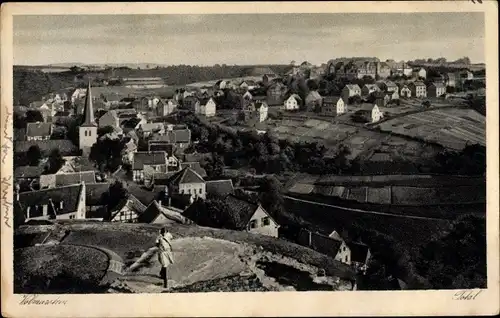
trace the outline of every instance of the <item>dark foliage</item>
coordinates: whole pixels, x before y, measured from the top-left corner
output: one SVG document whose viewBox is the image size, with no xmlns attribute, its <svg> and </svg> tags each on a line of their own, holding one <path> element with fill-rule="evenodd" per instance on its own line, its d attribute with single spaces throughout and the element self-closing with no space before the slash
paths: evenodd
<svg viewBox="0 0 500 318">
<path fill-rule="evenodd" d="M 47 174 L 53 174 L 57 172 L 64 165 L 65 161 L 62 156 L 58 148 L 55 149 L 53 149 L 49 155 L 47 165 L 46 164 L 44 173 Z"/>
<path fill-rule="evenodd" d="M 486 288 L 486 221 L 484 217 L 472 215 L 466 215 L 456 220 L 449 231 L 440 237 L 434 239 L 421 249 L 419 256 L 416 261 L 416 268 L 421 275 L 427 278 L 432 287 L 436 289 L 443 289 Z"/>
<path fill-rule="evenodd" d="M 25 115 L 25 119 L 26 123 L 39 122 L 43 122 L 44 120 L 44 119 L 40 111 L 31 109 L 27 111 Z"/>
<path fill-rule="evenodd" d="M 119 139 L 99 138 L 96 143 L 92 146 L 89 157 L 92 161 L 96 163 L 101 171 L 107 171 L 114 172 L 122 163 L 122 157 L 121 153 L 123 149 L 124 145 L 124 141 Z"/>
<path fill-rule="evenodd" d="M 478 144 L 468 145 L 460 152 L 445 150 L 439 153 L 436 157 L 437 166 L 434 168 L 434 172 L 439 173 L 447 174 L 470 175 L 482 175 L 486 173 L 486 147 Z"/>
<path fill-rule="evenodd" d="M 28 164 L 31 166 L 38 166 L 39 162 L 42 157 L 42 155 L 40 149 L 37 145 L 34 145 L 30 147 L 27 152 L 27 156 Z"/>
</svg>

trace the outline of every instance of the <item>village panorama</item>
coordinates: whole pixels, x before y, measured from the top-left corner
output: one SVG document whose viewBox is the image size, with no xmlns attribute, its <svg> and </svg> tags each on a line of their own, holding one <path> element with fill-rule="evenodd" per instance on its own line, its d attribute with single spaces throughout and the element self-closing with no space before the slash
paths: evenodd
<svg viewBox="0 0 500 318">
<path fill-rule="evenodd" d="M 461 59 L 433 56 L 405 59 L 358 55 L 356 51 L 338 56 L 332 46 L 330 57 L 320 61 L 289 61 L 299 55 L 292 44 L 280 62 L 224 64 L 224 49 L 217 54 L 220 64 L 201 66 L 195 62 L 168 64 L 168 53 L 164 63 L 78 63 L 14 64 L 13 134 L 14 138 L 14 292 L 26 294 L 202 292 L 403 290 L 484 288 L 486 284 L 486 208 L 485 65 L 460 52 Z"/>
</svg>

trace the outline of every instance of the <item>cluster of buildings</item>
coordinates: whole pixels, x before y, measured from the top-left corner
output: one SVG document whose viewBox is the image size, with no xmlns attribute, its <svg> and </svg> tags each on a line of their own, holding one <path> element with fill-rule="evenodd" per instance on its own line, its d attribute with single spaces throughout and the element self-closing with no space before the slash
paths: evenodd
<svg viewBox="0 0 500 318">
<path fill-rule="evenodd" d="M 236 230 L 242 230 L 277 237 L 279 226 L 260 204 L 248 201 L 235 195 L 232 180 L 205 180 L 206 173 L 197 160 L 190 161 L 183 151 L 191 144 L 191 131 L 185 126 L 150 122 L 144 117 L 133 117 L 140 119 L 135 127 L 127 133 L 122 125 L 120 113 L 124 113 L 124 109 L 109 110 L 96 119 L 90 82 L 85 92 L 85 101 L 83 109 L 83 120 L 79 127 L 79 148 L 81 156 L 66 157 L 66 163 L 58 172 L 45 175 L 41 166 L 18 166 L 15 171 L 16 187 L 15 203 L 16 213 L 21 214 L 24 220 L 67 219 L 95 219 L 114 222 L 166 223 L 173 222 L 188 224 L 193 221 L 185 217 L 184 210 L 192 211 L 195 207 L 194 203 L 216 196 L 225 201 L 237 218 L 227 217 L 230 220 L 239 220 L 233 224 L 229 221 L 226 225 Z M 107 202 L 111 183 L 93 167 L 88 158 L 92 146 L 97 142 L 99 138 L 128 138 L 123 151 L 123 162 L 131 164 L 132 182 L 137 186 L 113 208 L 107 209 Z M 51 127 L 51 123 L 33 123 L 29 128 L 30 135 L 37 135 L 28 141 L 38 145 L 48 133 L 42 127 Z M 165 107 L 169 101 L 140 99 L 138 104 L 148 108 Z M 138 151 L 136 141 L 139 137 L 147 140 L 148 150 Z M 113 131 L 99 137 L 97 129 L 108 126 L 112 127 Z M 135 109 L 127 113 L 137 116 L 142 114 Z M 66 140 L 48 140 L 52 142 L 58 142 Z M 143 195 L 151 192 L 159 195 Z"/>
</svg>

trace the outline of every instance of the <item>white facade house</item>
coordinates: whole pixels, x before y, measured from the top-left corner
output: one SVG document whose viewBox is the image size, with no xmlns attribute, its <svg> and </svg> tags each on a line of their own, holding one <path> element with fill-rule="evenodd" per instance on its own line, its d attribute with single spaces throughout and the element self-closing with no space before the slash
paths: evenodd
<svg viewBox="0 0 500 318">
<path fill-rule="evenodd" d="M 383 113 L 382 113 L 377 105 L 374 105 L 371 111 L 371 119 L 372 123 L 374 123 L 380 121 L 383 117 Z"/>
<path fill-rule="evenodd" d="M 297 110 L 300 108 L 300 104 L 299 104 L 301 100 L 299 96 L 295 94 L 294 94 L 289 97 L 289 98 L 285 100 L 284 105 L 284 109 L 287 110 Z"/>
<path fill-rule="evenodd" d="M 196 104 L 195 109 L 195 113 L 198 114 L 203 115 L 207 117 L 211 117 L 216 115 L 216 104 L 213 98 L 209 98 L 205 103 L 202 103 Z"/>
</svg>

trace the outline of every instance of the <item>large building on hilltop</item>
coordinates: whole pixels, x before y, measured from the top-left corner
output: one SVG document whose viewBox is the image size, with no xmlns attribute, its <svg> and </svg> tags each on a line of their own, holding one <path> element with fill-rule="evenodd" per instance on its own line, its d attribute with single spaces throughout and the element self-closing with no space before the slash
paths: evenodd
<svg viewBox="0 0 500 318">
<path fill-rule="evenodd" d="M 90 153 L 90 149 L 92 145 L 96 143 L 97 139 L 97 132 L 98 126 L 96 122 L 94 117 L 94 113 L 92 97 L 90 81 L 89 81 L 86 93 L 84 113 L 83 114 L 83 121 L 79 128 L 79 147 L 83 154 L 88 156 Z"/>
</svg>

